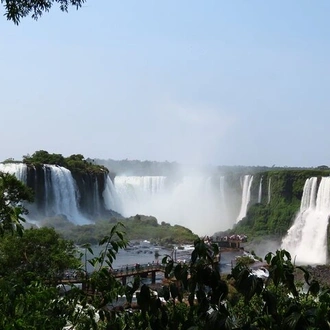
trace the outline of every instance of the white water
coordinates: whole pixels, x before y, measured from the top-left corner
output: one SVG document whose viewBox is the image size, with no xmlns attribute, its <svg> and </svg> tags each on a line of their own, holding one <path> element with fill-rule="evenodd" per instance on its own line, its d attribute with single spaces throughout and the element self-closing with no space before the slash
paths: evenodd
<svg viewBox="0 0 330 330">
<path fill-rule="evenodd" d="M 258 203 L 261 203 L 262 195 L 262 187 L 263 177 L 261 177 L 259 185 L 258 198 Z"/>
<path fill-rule="evenodd" d="M 271 176 L 268 180 L 268 199 L 267 203 L 269 204 L 271 200 Z"/>
<path fill-rule="evenodd" d="M 243 219 L 246 215 L 247 210 L 249 202 L 250 202 L 251 191 L 251 187 L 253 179 L 253 175 L 245 175 L 244 177 L 242 191 L 242 199 L 240 211 L 236 222 L 238 222 Z"/>
<path fill-rule="evenodd" d="M 45 190 L 47 194 L 52 196 L 51 203 L 48 202 L 48 206 L 46 210 L 46 215 L 51 216 L 63 214 L 67 217 L 69 221 L 73 222 L 75 224 L 80 225 L 92 223 L 80 213 L 78 209 L 78 205 L 77 201 L 79 196 L 77 187 L 70 171 L 63 167 L 52 165 L 43 165 L 50 170 L 50 180 L 46 179 L 45 184 L 47 185 Z"/>
<path fill-rule="evenodd" d="M 108 210 L 113 210 L 117 212 L 121 213 L 122 209 L 122 205 L 120 200 L 116 192 L 115 186 L 114 185 L 109 175 L 107 175 L 105 184 L 105 188 L 103 192 L 103 196 L 105 207 Z"/>
<path fill-rule="evenodd" d="M 101 204 L 99 196 L 99 187 L 97 178 L 95 178 L 94 189 L 93 199 L 94 207 L 95 210 L 100 210 L 101 208 Z"/>
<path fill-rule="evenodd" d="M 183 177 L 181 181 L 169 183 L 168 178 L 161 176 L 149 176 L 145 177 L 131 176 L 116 176 L 113 188 L 107 188 L 104 194 L 108 208 L 112 209 L 127 217 L 139 214 L 155 216 L 160 224 L 163 221 L 172 225 L 176 224 L 184 226 L 201 235 L 208 235 L 220 230 L 229 228 L 232 224 L 228 223 L 226 216 L 225 204 L 224 200 L 225 192 L 224 178 L 220 179 L 220 186 L 218 180 L 210 177 L 194 176 L 189 176 Z"/>
<path fill-rule="evenodd" d="M 138 214 L 151 215 L 151 213 L 142 213 L 147 210 L 146 205 L 152 202 L 165 192 L 165 176 L 116 176 L 114 181 L 115 191 L 112 196 L 114 200 L 114 206 L 113 210 L 119 212 L 124 216 L 130 216 Z"/>
<path fill-rule="evenodd" d="M 317 190 L 317 178 L 313 177 L 306 180 L 303 193 L 300 210 L 297 215 L 292 226 L 289 230 L 287 235 L 282 242 L 282 248 L 288 250 L 294 259 L 295 256 L 297 263 L 306 264 L 325 264 L 327 260 L 327 231 L 330 212 L 330 177 L 323 177 Z"/>
<path fill-rule="evenodd" d="M 45 180 L 44 184 L 45 192 L 45 199 L 44 197 L 45 204 L 43 208 L 45 212 L 44 216 L 65 215 L 72 223 L 80 225 L 90 223 L 90 221 L 83 216 L 79 211 L 77 202 L 78 196 L 78 191 L 76 188 L 75 182 L 70 171 L 63 167 L 59 167 L 54 165 L 44 165 L 43 169 Z M 9 163 L 7 164 L 0 164 L 0 171 L 7 173 L 13 174 L 21 181 L 25 183 L 27 182 L 27 168 L 26 164 L 18 163 Z M 32 211 L 29 215 L 28 222 L 36 223 Z M 26 207 L 29 209 L 31 205 Z"/>
<path fill-rule="evenodd" d="M 27 168 L 26 164 L 20 163 L 12 163 L 2 164 L 1 162 L 0 167 L 0 172 L 2 172 L 12 174 L 16 176 L 16 178 L 25 183 L 26 183 L 27 179 Z"/>
</svg>

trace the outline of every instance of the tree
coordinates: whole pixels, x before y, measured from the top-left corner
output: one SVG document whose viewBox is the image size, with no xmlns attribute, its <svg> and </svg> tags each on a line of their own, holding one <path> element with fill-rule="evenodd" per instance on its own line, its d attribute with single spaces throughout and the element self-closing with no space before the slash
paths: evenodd
<svg viewBox="0 0 330 330">
<path fill-rule="evenodd" d="M 29 284 L 34 280 L 53 282 L 59 277 L 63 277 L 65 270 L 72 269 L 78 269 L 81 265 L 74 244 L 70 241 L 62 239 L 56 231 L 52 228 L 42 227 L 44 228 L 34 228 L 25 230 L 23 236 L 13 235 L 5 235 L 0 242 L 0 274 L 2 277 L 11 276 L 22 279 L 25 283 Z"/>
<path fill-rule="evenodd" d="M 31 202 L 33 201 L 33 195 L 32 190 L 23 183 L 17 179 L 14 175 L 0 172 L 0 235 L 3 235 L 5 231 L 10 231 L 12 232 L 17 231 L 21 234 L 23 229 L 22 222 L 26 221 L 24 220 L 23 215 L 29 214 L 23 203 L 24 201 Z"/>
<path fill-rule="evenodd" d="M 32 18 L 36 20 L 41 17 L 44 12 L 49 12 L 49 11 L 55 3 L 59 5 L 61 11 L 67 12 L 70 5 L 77 8 L 75 9 L 79 9 L 86 0 L 27 0 L 1 0 L 1 4 L 4 4 L 5 10 L 5 15 L 9 21 L 13 21 L 17 25 L 19 24 L 21 19 L 31 14 Z"/>
</svg>

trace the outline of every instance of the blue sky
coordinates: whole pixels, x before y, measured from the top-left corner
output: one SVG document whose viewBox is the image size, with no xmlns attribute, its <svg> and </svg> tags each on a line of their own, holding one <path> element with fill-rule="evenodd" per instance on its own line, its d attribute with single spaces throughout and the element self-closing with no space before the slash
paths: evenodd
<svg viewBox="0 0 330 330">
<path fill-rule="evenodd" d="M 307 166 L 330 165 L 330 133 L 330 40 L 329 1 L 171 1 L 128 1 L 90 0 L 79 10 L 71 9 L 67 15 L 55 7 L 37 21 L 25 17 L 18 27 L 4 18 L 0 20 L 0 73 L 1 104 L 0 161 L 10 157 L 21 159 L 23 155 L 42 149 L 68 156 L 79 152 L 90 158 L 177 161 L 183 163 L 225 165 Z"/>
</svg>

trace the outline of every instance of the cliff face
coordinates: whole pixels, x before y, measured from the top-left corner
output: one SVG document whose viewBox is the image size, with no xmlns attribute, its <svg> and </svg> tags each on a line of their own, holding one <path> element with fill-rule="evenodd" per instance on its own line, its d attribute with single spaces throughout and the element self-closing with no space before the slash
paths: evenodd
<svg viewBox="0 0 330 330">
<path fill-rule="evenodd" d="M 100 216 L 106 212 L 104 205 L 103 195 L 102 194 L 105 188 L 105 181 L 106 177 L 104 173 L 74 173 L 73 171 L 72 175 L 76 183 L 79 192 L 78 201 L 79 207 L 82 212 L 91 216 Z"/>
<path fill-rule="evenodd" d="M 315 177 L 320 181 L 323 176 L 328 176 L 330 171 L 310 170 L 283 170 L 281 171 L 270 171 L 254 174 L 254 179 L 251 188 L 251 197 L 246 217 L 237 224 L 234 229 L 235 232 L 244 232 L 249 233 L 254 236 L 271 235 L 281 236 L 285 235 L 292 224 L 296 214 L 299 211 L 305 183 L 308 178 Z"/>
<path fill-rule="evenodd" d="M 102 172 L 94 173 L 71 172 L 65 168 L 52 165 L 41 165 L 39 166 L 27 166 L 27 170 L 26 181 L 27 185 L 33 189 L 35 194 L 35 202 L 30 208 L 30 213 L 39 218 L 53 216 L 61 214 L 69 218 L 72 216 L 76 217 L 80 214 L 88 219 L 94 220 L 106 215 L 109 215 L 109 211 L 106 210 L 104 206 L 103 192 L 105 187 L 106 177 L 107 174 Z"/>
<path fill-rule="evenodd" d="M 187 227 L 201 221 L 205 224 L 209 224 L 208 229 L 212 235 L 211 225 L 218 230 L 229 229 L 233 227 L 232 231 L 255 236 L 270 235 L 284 236 L 291 226 L 296 214 L 299 210 L 306 179 L 317 176 L 319 182 L 322 177 L 328 177 L 330 173 L 328 169 L 317 169 L 313 170 L 303 169 L 281 169 L 260 171 L 245 169 L 220 171 L 206 174 L 199 179 L 185 180 L 185 174 L 167 177 L 161 177 L 165 184 L 155 189 L 154 184 L 160 178 L 154 177 L 136 177 L 134 182 L 123 176 L 114 186 L 106 169 L 93 166 L 82 168 L 71 163 L 71 171 L 64 167 L 48 164 L 0 164 L 0 170 L 13 173 L 35 191 L 35 202 L 29 209 L 34 218 L 41 219 L 58 215 L 63 215 L 72 222 L 78 224 L 85 224 L 87 219 L 94 221 L 101 218 L 105 219 L 112 215 L 119 215 L 111 210 L 120 210 L 127 205 L 133 207 L 138 206 L 138 210 L 130 209 L 129 215 L 140 213 L 154 215 L 160 221 L 179 223 L 182 219 L 176 220 L 175 216 L 182 214 L 188 214 Z M 155 213 L 161 208 L 165 209 L 165 220 Z M 194 204 L 198 206 L 198 217 L 194 216 Z"/>
</svg>

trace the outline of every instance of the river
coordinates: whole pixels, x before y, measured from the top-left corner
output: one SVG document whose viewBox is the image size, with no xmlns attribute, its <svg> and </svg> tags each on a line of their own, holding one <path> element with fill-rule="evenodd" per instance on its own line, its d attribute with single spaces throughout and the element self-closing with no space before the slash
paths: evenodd
<svg viewBox="0 0 330 330">
<path fill-rule="evenodd" d="M 169 256 L 178 262 L 188 263 L 190 260 L 193 247 L 188 245 L 178 248 L 168 249 L 158 246 L 154 246 L 145 241 L 137 245 L 134 245 L 126 249 L 119 250 L 115 260 L 113 261 L 112 266 L 115 269 L 126 269 L 126 267 L 134 267 L 137 263 L 143 265 L 145 264 L 160 263 L 165 256 Z M 235 257 L 243 253 L 240 251 L 228 251 L 221 253 L 220 266 L 220 273 L 230 273 L 232 264 L 232 260 L 235 260 Z M 103 247 L 97 246 L 93 246 L 92 249 L 95 255 L 91 255 L 86 249 L 79 249 L 82 254 L 82 261 L 88 260 L 93 257 L 98 256 Z M 87 271 L 92 272 L 98 265 L 95 268 L 87 261 Z"/>
</svg>

